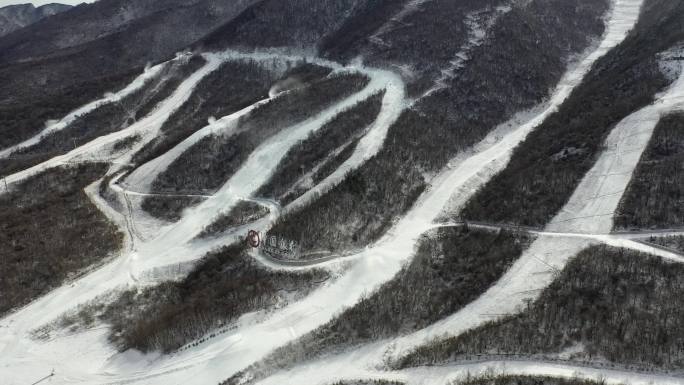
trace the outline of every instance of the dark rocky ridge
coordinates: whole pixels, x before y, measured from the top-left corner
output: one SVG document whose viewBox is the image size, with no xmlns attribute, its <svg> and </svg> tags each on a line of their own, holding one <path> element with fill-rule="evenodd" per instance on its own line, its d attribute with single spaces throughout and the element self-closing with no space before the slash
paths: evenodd
<svg viewBox="0 0 684 385">
<path fill-rule="evenodd" d="M 0 8 L 0 37 L 32 24 L 46 17 L 52 16 L 70 9 L 71 5 L 59 4 L 55 3 L 36 7 L 32 4 L 22 4 L 12 5 Z"/>
</svg>

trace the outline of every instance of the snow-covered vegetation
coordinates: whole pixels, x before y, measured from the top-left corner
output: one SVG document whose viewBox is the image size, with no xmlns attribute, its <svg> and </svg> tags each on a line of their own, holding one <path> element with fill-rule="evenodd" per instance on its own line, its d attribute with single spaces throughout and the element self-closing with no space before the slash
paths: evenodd
<svg viewBox="0 0 684 385">
<path fill-rule="evenodd" d="M 683 384 L 683 297 L 681 119 L 684 110 L 683 3 L 666 0 L 288 0 L 148 0 L 100 0 L 40 21 L 0 38 L 0 264 L 0 377 L 5 384 L 182 383 L 360 385 L 436 384 L 503 385 Z"/>
</svg>

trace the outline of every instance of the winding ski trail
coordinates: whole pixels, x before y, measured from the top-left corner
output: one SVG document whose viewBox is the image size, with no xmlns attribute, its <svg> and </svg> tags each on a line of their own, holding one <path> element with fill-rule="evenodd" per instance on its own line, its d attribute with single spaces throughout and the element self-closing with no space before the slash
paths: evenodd
<svg viewBox="0 0 684 385">
<path fill-rule="evenodd" d="M 260 324 L 244 326 L 207 347 L 200 347 L 197 356 L 211 356 L 211 359 L 198 362 L 189 370 L 169 374 L 171 381 L 183 382 L 200 375 L 205 382 L 219 381 L 223 378 L 213 376 L 218 367 L 222 368 L 224 378 L 258 360 L 276 348 L 330 320 L 343 309 L 354 305 L 363 294 L 373 290 L 393 277 L 410 257 L 420 236 L 433 226 L 433 222 L 453 196 L 462 204 L 482 185 L 506 165 L 516 145 L 558 108 L 589 71 L 594 62 L 623 40 L 636 21 L 642 2 L 635 0 L 620 0 L 615 5 L 601 44 L 565 75 L 544 110 L 538 115 L 514 129 L 499 140 L 488 137 L 468 157 L 462 156 L 433 181 L 430 188 L 422 195 L 412 209 L 376 244 L 359 254 L 353 264 L 345 274 L 333 283 L 325 286 L 301 301 L 287 306 Z M 528 250 L 528 255 L 541 254 L 542 258 L 569 258 L 590 243 L 584 240 L 571 239 L 564 242 L 565 253 L 558 249 L 559 240 L 555 239 L 555 251 L 552 256 L 545 245 Z M 380 365 L 389 345 L 380 344 L 369 356 L 353 352 L 353 365 L 362 367 Z M 327 377 L 327 381 L 334 380 L 340 368 L 333 357 L 317 366 L 320 374 Z M 524 278 L 540 270 L 539 261 L 535 258 L 531 261 L 523 258 L 516 269 Z M 474 310 L 500 304 L 500 297 L 485 295 L 469 308 Z M 458 312 L 468 319 L 472 327 L 481 324 L 482 320 L 477 311 L 467 318 L 468 311 Z M 424 336 L 416 335 L 405 341 L 407 349 L 424 342 Z M 307 376 L 295 377 L 289 372 L 288 382 L 317 383 Z M 499 289 L 510 286 L 505 282 L 518 282 L 511 272 L 512 280 L 501 279 Z M 395 346 L 401 341 L 392 341 L 390 346 Z M 352 367 L 343 367 L 353 371 Z"/>
<path fill-rule="evenodd" d="M 626 239 L 597 234 L 595 240 L 579 234 L 583 224 L 580 220 L 574 226 L 563 228 L 569 236 L 539 237 L 499 281 L 479 298 L 451 316 L 424 329 L 409 335 L 368 345 L 352 352 L 335 357 L 326 357 L 325 361 L 308 363 L 287 372 L 288 381 L 316 384 L 329 382 L 339 378 L 355 378 L 348 373 L 359 373 L 362 378 L 382 378 L 393 379 L 394 373 L 378 372 L 378 368 L 388 359 L 395 359 L 423 344 L 433 339 L 456 335 L 500 316 L 520 312 L 526 302 L 535 298 L 535 294 L 550 284 L 556 272 L 563 268 L 568 259 L 592 244 L 607 243 L 616 246 L 652 251 L 651 247 Z M 399 240 L 393 239 L 390 244 L 405 246 L 393 252 L 393 258 L 401 260 L 400 253 L 409 254 L 415 244 L 416 234 L 427 228 L 428 218 L 434 219 L 452 193 L 452 207 L 458 210 L 476 190 L 507 164 L 513 148 L 525 138 L 528 133 L 546 119 L 569 95 L 589 71 L 594 62 L 623 40 L 638 18 L 641 5 L 641 0 L 617 0 L 613 7 L 607 30 L 599 46 L 566 74 L 543 112 L 508 133 L 500 140 L 489 137 L 475 148 L 475 154 L 465 159 L 457 159 L 452 170 L 447 170 L 434 181 L 431 188 L 408 215 L 398 225 L 392 232 L 400 236 Z M 373 260 L 373 265 L 364 267 L 375 272 L 388 270 L 389 259 L 375 250 L 377 255 L 368 255 L 357 264 L 362 266 L 364 261 Z M 284 374 L 280 373 L 262 380 L 259 384 L 276 384 L 283 379 Z M 351 292 L 339 293 L 334 298 L 339 303 L 341 295 L 357 295 L 354 287 Z M 617 371 L 616 376 L 630 378 L 633 373 Z M 682 262 L 681 256 L 664 254 L 677 262 Z M 551 370 L 540 370 L 541 374 L 555 375 Z M 385 274 L 378 274 L 383 276 L 373 283 L 379 285 Z M 378 262 L 381 258 L 386 264 L 379 268 Z M 609 373 L 598 369 L 589 369 L 597 373 Z M 404 223 L 411 225 L 411 229 L 402 229 Z M 378 248 L 384 252 L 382 240 Z M 428 374 L 423 374 L 425 379 L 433 378 Z M 423 383 L 414 378 L 411 383 Z M 684 383 L 680 378 L 672 383 Z M 339 279 L 338 284 L 342 286 L 346 283 Z M 677 82 L 672 89 L 680 88 Z M 363 286 L 372 291 L 373 286 Z M 666 94 L 665 99 L 674 99 Z"/>
<path fill-rule="evenodd" d="M 146 384 L 191 383 L 217 383 L 263 358 L 273 351 L 324 324 L 390 279 L 409 261 L 422 234 L 439 225 L 434 222 L 447 206 L 459 210 L 476 191 L 507 165 L 515 147 L 565 101 L 598 59 L 623 40 L 638 18 L 642 0 L 616 0 L 602 42 L 566 73 L 548 101 L 523 123 L 513 119 L 506 130 L 495 130 L 469 152 L 459 156 L 432 181 L 413 207 L 376 243 L 345 260 L 325 263 L 331 269 L 345 269 L 338 279 L 324 284 L 311 294 L 256 321 L 253 313 L 244 315 L 235 324 L 235 328 L 204 343 L 171 355 L 142 355 L 133 351 L 117 353 L 108 342 L 106 327 L 43 342 L 28 338 L 32 329 L 56 319 L 62 313 L 113 289 L 157 283 L 185 273 L 185 269 L 213 248 L 239 240 L 245 227 L 237 227 L 216 238 L 196 239 L 199 233 L 221 215 L 229 212 L 240 199 L 247 199 L 267 181 L 289 149 L 347 108 L 382 90 L 386 90 L 379 116 L 350 158 L 335 172 L 291 204 L 284 211 L 310 204 L 314 195 L 336 186 L 348 171 L 359 167 L 382 148 L 389 128 L 407 105 L 403 80 L 391 72 L 357 66 L 346 66 L 309 56 L 308 61 L 338 70 L 358 71 L 371 77 L 367 87 L 312 117 L 284 129 L 259 145 L 233 176 L 214 195 L 184 213 L 180 221 L 161 230 L 149 240 L 136 235 L 132 209 L 117 212 L 98 196 L 94 184 L 87 189 L 94 203 L 119 227 L 129 230 L 122 256 L 77 280 L 59 288 L 0 320 L 0 376 L 13 384 L 26 384 L 49 374 L 50 368 L 59 368 L 49 381 L 60 384 L 142 383 Z M 569 226 L 546 228 L 550 234 L 542 234 L 504 276 L 482 296 L 458 312 L 414 334 L 366 345 L 356 351 L 299 366 L 286 373 L 278 373 L 260 382 L 266 384 L 298 383 L 319 385 L 340 378 L 372 378 L 401 379 L 415 385 L 463 376 L 466 370 L 481 371 L 490 367 L 510 373 L 568 376 L 571 370 L 588 376 L 602 375 L 614 382 L 628 377 L 633 384 L 661 378 L 665 384 L 682 384 L 684 380 L 592 368 L 532 362 L 492 362 L 391 372 L 379 370 L 386 359 L 396 358 L 434 338 L 455 335 L 504 314 L 520 311 L 521 305 L 535 296 L 529 292 L 545 288 L 569 258 L 590 244 L 607 243 L 635 249 L 649 246 L 615 235 L 577 231 L 584 222 L 575 217 Z M 232 52 L 204 54 L 207 63 L 183 82 L 153 113 L 126 129 L 97 139 L 64 155 L 8 177 L 8 184 L 71 161 L 97 159 L 127 164 L 135 151 L 154 138 L 170 115 L 187 101 L 197 84 L 226 60 L 297 60 L 302 58 L 270 52 L 241 53 Z M 267 99 L 211 123 L 166 153 L 135 171 L 117 191 L 120 197 L 132 194 L 148 194 L 151 180 L 205 135 L 233 132 L 236 120 Z M 664 104 L 649 111 L 649 124 L 662 113 L 680 107 L 679 86 L 660 98 Z M 115 141 L 137 134 L 143 139 L 124 155 L 101 156 Z M 281 213 L 273 206 L 271 215 L 246 227 L 267 228 Z M 577 190 L 595 192 L 596 178 Z M 577 200 L 586 201 L 587 193 L 579 192 Z M 629 123 L 615 129 L 635 129 Z M 603 207 L 613 203 L 601 200 Z M 109 171 L 119 172 L 121 165 Z M 573 208 L 562 212 L 578 212 Z"/>
<path fill-rule="evenodd" d="M 368 148 L 380 149 L 388 128 L 404 106 L 402 80 L 388 72 L 360 67 L 347 67 L 317 58 L 304 59 L 337 70 L 362 72 L 370 76 L 370 83 L 362 90 L 309 119 L 285 129 L 259 146 L 237 172 L 217 193 L 195 208 L 188 210 L 179 222 L 164 229 L 158 237 L 147 241 L 137 234 L 131 206 L 118 213 L 97 195 L 95 184 L 89 187 L 89 197 L 115 223 L 127 230 L 126 247 L 120 257 L 73 282 L 54 290 L 0 321 L 0 373 L 12 383 L 31 383 L 32 375 L 50 367 L 60 368 L 50 380 L 57 383 L 104 383 L 130 377 L 147 384 L 155 373 L 168 371 L 175 372 L 193 362 L 213 359 L 220 354 L 220 344 L 212 343 L 208 353 L 190 349 L 183 353 L 153 361 L 144 376 L 131 369 L 128 354 L 118 355 L 106 340 L 106 328 L 87 331 L 77 336 L 41 342 L 29 338 L 30 331 L 55 319 L 64 312 L 112 290 L 154 283 L 173 278 L 213 248 L 240 240 L 244 235 L 238 227 L 217 238 L 196 239 L 196 235 L 220 215 L 227 212 L 240 199 L 250 199 L 251 193 L 268 180 L 280 160 L 293 145 L 343 111 L 377 92 L 392 88 L 394 97 L 384 100 L 380 115 L 373 128 L 367 132 Z M 302 58 L 274 53 L 255 53 L 245 54 L 230 51 L 223 53 L 202 54 L 208 63 L 189 77 L 152 113 L 125 130 L 98 138 L 70 152 L 8 177 L 7 182 L 12 184 L 48 169 L 78 160 L 89 161 L 94 159 L 115 162 L 109 174 L 120 172 L 122 166 L 130 162 L 133 153 L 156 136 L 164 122 L 189 98 L 197 84 L 227 60 L 302 60 Z M 200 138 L 213 132 L 231 130 L 236 119 L 265 100 L 209 125 L 140 171 L 140 175 L 132 178 L 134 182 L 146 182 L 146 178 L 161 171 Z M 112 159 L 101 154 L 117 140 L 134 135 L 142 136 L 129 152 Z M 278 208 L 267 217 L 248 226 L 268 226 L 280 213 Z M 122 188 L 113 190 L 128 203 L 128 192 Z M 64 356 L 73 357 L 68 363 L 61 362 Z M 147 362 L 156 357 L 147 355 L 142 362 Z M 363 162 L 363 158 L 355 162 L 357 166 Z M 75 355 L 74 350 L 84 352 Z"/>
</svg>

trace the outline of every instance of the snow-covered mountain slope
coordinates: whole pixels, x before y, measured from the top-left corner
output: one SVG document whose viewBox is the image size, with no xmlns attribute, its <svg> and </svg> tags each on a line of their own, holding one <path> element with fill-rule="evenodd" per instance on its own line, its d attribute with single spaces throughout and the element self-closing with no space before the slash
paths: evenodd
<svg viewBox="0 0 684 385">
<path fill-rule="evenodd" d="M 682 383 L 684 306 L 677 306 L 684 280 L 676 273 L 684 262 L 682 251 L 639 241 L 643 238 L 684 235 L 682 228 L 612 232 L 614 219 L 634 201 L 633 174 L 642 180 L 653 156 L 675 157 L 684 144 L 668 130 L 684 108 L 683 4 L 667 0 L 396 1 L 392 0 L 188 2 L 102 0 L 34 24 L 0 39 L 0 131 L 8 134 L 0 140 L 0 374 L 2 384 L 217 384 L 457 384 L 483 374 L 478 383 L 495 384 L 499 375 L 541 376 L 533 381 L 548 385 L 601 377 L 610 383 Z M 651 192 L 664 205 L 678 204 L 676 183 L 663 176 L 669 193 Z M 492 334 L 521 349 L 493 349 Z M 611 346 L 632 343 L 644 349 L 615 354 Z M 559 191 L 551 200 L 530 192 Z M 555 312 L 584 309 L 558 320 Z M 565 332 L 554 336 L 550 324 Z"/>
</svg>

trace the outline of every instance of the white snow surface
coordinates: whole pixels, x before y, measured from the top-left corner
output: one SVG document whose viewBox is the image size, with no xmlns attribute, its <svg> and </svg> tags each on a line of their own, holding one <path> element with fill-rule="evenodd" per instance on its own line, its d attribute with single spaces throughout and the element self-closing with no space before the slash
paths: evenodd
<svg viewBox="0 0 684 385">
<path fill-rule="evenodd" d="M 58 156 L 20 172 L 7 176 L 4 180 L 9 184 L 14 184 L 48 169 L 75 162 L 84 161 L 108 161 L 122 165 L 127 164 L 135 151 L 143 146 L 150 140 L 157 136 L 162 125 L 175 110 L 185 103 L 198 83 L 207 75 L 215 70 L 224 59 L 214 54 L 204 54 L 207 63 L 181 83 L 171 96 L 158 105 L 150 114 L 125 129 L 99 137 L 63 155 Z M 107 149 L 120 140 L 138 135 L 142 138 L 130 152 L 116 159 L 110 159 Z"/>
<path fill-rule="evenodd" d="M 662 94 L 658 96 L 655 102 L 633 113 L 618 123 L 609 135 L 604 145 L 604 150 L 593 167 L 585 176 L 563 209 L 547 226 L 547 230 L 565 232 L 606 233 L 612 231 L 614 214 L 638 163 L 652 136 L 655 127 L 663 116 L 684 107 L 684 73 L 680 70 L 679 78 Z M 681 61 L 675 61 L 681 66 Z"/>
<path fill-rule="evenodd" d="M 289 381 L 321 385 L 337 378 L 393 378 L 393 374 L 374 371 L 387 359 L 396 358 L 433 339 L 456 335 L 480 325 L 487 321 L 520 311 L 527 302 L 536 298 L 540 290 L 548 286 L 554 278 L 554 274 L 564 267 L 568 260 L 583 249 L 600 241 L 616 246 L 632 248 L 644 251 L 657 251 L 649 246 L 607 235 L 598 235 L 593 238 L 559 234 L 552 236 L 540 236 L 502 278 L 478 299 L 453 315 L 418 332 L 391 340 L 374 343 L 353 352 L 302 366 L 293 370 L 270 377 L 260 382 L 264 384 L 277 383 L 287 377 Z M 590 69 L 595 61 L 623 40 L 638 18 L 641 2 L 637 0 L 616 1 L 613 7 L 607 30 L 600 45 L 566 75 L 543 112 L 504 136 L 501 140 L 492 145 L 492 138 L 485 139 L 476 149 L 481 151 L 461 162 L 454 171 L 447 171 L 437 179 L 433 186 L 448 186 L 457 193 L 452 199 L 454 208 L 460 208 L 478 187 L 482 185 L 508 162 L 512 149 L 562 103 Z M 425 374 L 420 377 L 424 382 L 414 380 L 409 383 L 442 383 Z M 681 256 L 669 254 L 665 257 L 682 263 Z M 617 378 L 631 378 L 632 374 L 618 372 Z M 556 374 L 549 370 L 541 370 L 540 374 Z M 570 233 L 577 232 L 577 227 L 568 227 Z M 542 364 L 534 363 L 528 367 L 542 367 Z M 673 383 L 684 383 L 682 379 L 675 379 Z M 589 369 L 599 374 L 606 371 Z M 412 233 L 400 232 L 404 237 Z M 669 96 L 663 96 L 669 100 L 676 99 Z M 352 374 L 357 372 L 361 377 Z"/>
<path fill-rule="evenodd" d="M 360 139 L 352 155 L 330 175 L 288 205 L 285 212 L 298 209 L 309 204 L 317 197 L 331 189 L 342 181 L 348 173 L 358 168 L 379 152 L 386 138 L 389 128 L 399 117 L 406 105 L 405 98 L 405 87 L 401 77 L 389 71 L 373 70 L 368 72 L 372 79 L 385 85 L 385 92 L 380 113 L 369 129 L 367 134 Z"/>
<path fill-rule="evenodd" d="M 270 175 L 290 147 L 316 130 L 343 110 L 392 85 L 393 76 L 380 76 L 386 72 L 351 66 L 347 67 L 315 58 L 307 59 L 339 71 L 359 71 L 369 74 L 371 81 L 364 89 L 311 118 L 285 129 L 258 147 L 241 168 L 217 193 L 196 208 L 187 211 L 177 224 L 164 228 L 160 236 L 147 241 L 137 234 L 132 212 L 117 213 L 91 191 L 92 200 L 116 223 L 127 230 L 127 246 L 122 256 L 78 280 L 55 290 L 2 320 L 0 332 L 0 375 L 12 384 L 30 383 L 50 372 L 49 368 L 57 367 L 59 372 L 49 379 L 54 383 L 106 383 L 125 378 L 151 384 L 151 377 L 168 371 L 175 372 L 194 362 L 218 362 L 222 351 L 243 332 L 215 340 L 205 346 L 186 350 L 181 354 L 157 359 L 155 355 L 140 356 L 134 353 L 118 354 L 107 344 L 105 329 L 90 331 L 67 339 L 58 338 L 45 342 L 32 341 L 28 336 L 31 330 L 56 318 L 65 311 L 116 288 L 153 283 L 159 279 L 174 278 L 196 260 L 215 247 L 233 242 L 243 236 L 238 229 L 219 238 L 202 240 L 193 239 L 202 229 L 231 208 L 240 199 L 247 199 Z M 15 183 L 44 170 L 76 160 L 89 160 L 101 155 L 102 149 L 119 139 L 139 134 L 143 139 L 128 153 L 116 159 L 116 164 L 123 165 L 129 161 L 132 153 L 157 135 L 164 121 L 187 100 L 198 82 L 217 68 L 225 60 L 238 60 L 244 58 L 259 60 L 290 59 L 277 53 L 261 53 L 241 54 L 232 51 L 220 54 L 205 54 L 207 64 L 181 84 L 177 90 L 150 115 L 127 129 L 95 140 L 67 154 L 8 177 L 8 183 Z M 160 158 L 147 171 L 149 176 L 161 171 L 202 136 L 216 130 L 230 130 L 231 122 L 244 111 L 212 123 L 201 132 L 175 148 L 170 156 Z M 376 129 L 369 131 L 366 141 L 380 148 L 387 128 L 376 122 Z M 242 358 L 235 364 L 246 365 L 248 359 L 265 353 L 274 346 L 268 343 L 250 354 L 237 354 Z M 268 334 L 262 326 L 250 324 L 244 332 L 258 339 Z M 403 97 L 398 97 L 391 103 L 384 103 L 382 115 L 386 117 L 388 108 L 395 111 L 404 107 Z M 119 188 L 114 190 L 121 199 L 144 194 Z M 219 381 L 224 375 L 223 370 L 213 370 L 213 381 Z M 288 328 L 285 338 L 292 338 L 292 328 Z M 274 220 L 274 216 L 268 216 L 263 225 Z M 145 376 L 135 367 L 144 366 Z M 73 349 L 80 350 L 85 354 L 74 354 Z M 62 362 L 64 357 L 71 357 L 69 362 Z M 197 375 L 184 370 L 183 375 Z M 167 383 L 167 378 L 160 378 L 160 382 Z M 110 172 L 119 172 L 115 166 Z M 403 90 L 403 83 L 396 85 Z M 302 310 L 294 308 L 295 314 Z"/>
<path fill-rule="evenodd" d="M 142 355 L 133 351 L 118 354 L 106 341 L 106 328 L 40 342 L 28 338 L 29 331 L 54 319 L 67 310 L 117 287 L 145 284 L 170 277 L 214 247 L 229 243 L 240 237 L 241 228 L 216 239 L 196 240 L 196 235 L 219 216 L 227 212 L 241 199 L 247 199 L 269 178 L 282 158 L 293 145 L 318 129 L 343 110 L 381 90 L 386 90 L 380 115 L 351 158 L 342 167 L 349 170 L 359 166 L 382 147 L 388 129 L 405 106 L 403 82 L 393 73 L 353 65 L 349 68 L 313 57 L 307 60 L 336 69 L 366 73 L 372 81 L 364 89 L 311 118 L 287 128 L 261 144 L 235 174 L 212 197 L 186 212 L 178 223 L 161 229 L 159 235 L 148 240 L 128 234 L 126 248 L 119 258 L 72 283 L 60 287 L 0 321 L 0 379 L 9 384 L 30 384 L 56 369 L 49 383 L 62 384 L 142 383 L 147 384 L 189 383 L 216 383 L 249 366 L 272 351 L 327 322 L 346 307 L 353 306 L 364 295 L 392 278 L 411 257 L 421 235 L 435 226 L 434 221 L 449 203 L 458 210 L 483 184 L 507 165 L 514 148 L 564 101 L 597 59 L 623 40 L 636 21 L 642 0 L 616 0 L 601 44 L 567 72 L 542 110 L 525 122 L 491 134 L 470 152 L 453 160 L 399 222 L 375 244 L 333 267 L 345 273 L 301 300 L 260 318 L 250 313 L 239 319 L 234 330 L 172 355 Z M 600 242 L 617 244 L 632 248 L 649 248 L 628 238 L 598 234 L 582 237 L 571 225 L 558 234 L 541 235 L 503 277 L 481 297 L 452 316 L 411 335 L 368 345 L 356 351 L 313 363 L 309 363 L 265 379 L 263 383 L 324 384 L 336 378 L 397 378 L 416 384 L 433 383 L 463 375 L 465 369 L 475 372 L 491 367 L 511 373 L 569 376 L 570 371 L 589 376 L 601 374 L 611 382 L 626 378 L 632 383 L 645 383 L 653 379 L 667 383 L 684 383 L 684 380 L 615 371 L 530 362 L 494 362 L 398 372 L 377 371 L 385 358 L 398 356 L 434 338 L 459 333 L 506 314 L 519 311 L 522 304 L 551 282 L 556 271 L 585 246 Z M 156 111 L 124 131 L 101 137 L 73 151 L 8 178 L 10 184 L 51 167 L 97 155 L 110 144 L 132 135 L 142 135 L 138 148 L 158 134 L 162 123 L 188 99 L 197 83 L 227 59 L 288 60 L 292 57 L 272 52 L 238 53 L 232 51 L 220 54 L 205 54 L 208 63 L 185 81 Z M 214 122 L 138 172 L 126 181 L 142 195 L 149 191 L 149 179 L 160 172 L 204 135 L 231 130 L 233 120 L 244 110 Z M 114 211 L 94 193 L 95 185 L 89 187 L 92 199 L 119 227 L 131 230 L 131 213 Z M 658 100 L 668 106 L 657 110 L 658 114 L 679 106 L 680 100 L 674 86 Z M 314 188 L 322 192 L 340 182 L 342 172 L 336 173 Z M 129 161 L 132 152 L 113 160 L 123 165 Z M 277 217 L 275 213 L 258 226 L 266 226 Z M 681 257 L 668 253 L 673 261 Z M 132 193 L 121 189 L 120 196 Z M 649 114 L 648 125 L 655 119 Z M 297 204 L 306 204 L 310 197 Z"/>
</svg>

